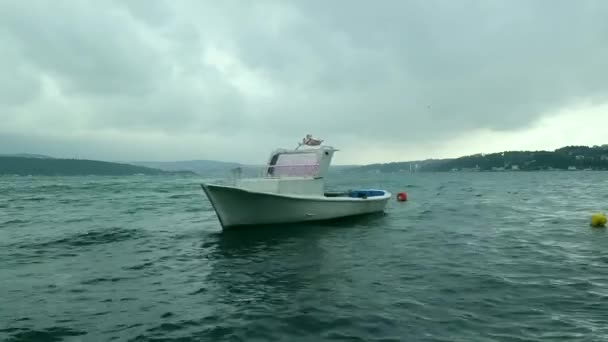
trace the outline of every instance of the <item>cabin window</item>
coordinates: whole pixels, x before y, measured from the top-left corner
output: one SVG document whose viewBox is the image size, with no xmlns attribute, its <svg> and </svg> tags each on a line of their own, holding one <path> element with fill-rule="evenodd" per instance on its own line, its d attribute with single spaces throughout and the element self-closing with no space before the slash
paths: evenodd
<svg viewBox="0 0 608 342">
<path fill-rule="evenodd" d="M 313 176 L 317 173 L 319 165 L 318 157 L 316 153 L 296 153 L 294 154 L 276 154 L 271 160 L 269 167 L 268 174 L 271 176 L 279 177 L 284 176 L 297 176 L 302 177 Z"/>
</svg>

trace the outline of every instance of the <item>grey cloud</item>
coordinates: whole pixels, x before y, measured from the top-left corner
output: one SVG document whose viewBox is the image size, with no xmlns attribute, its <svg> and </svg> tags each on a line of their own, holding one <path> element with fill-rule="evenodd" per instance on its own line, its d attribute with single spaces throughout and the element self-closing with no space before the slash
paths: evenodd
<svg viewBox="0 0 608 342">
<path fill-rule="evenodd" d="M 136 96 L 144 94 L 150 90 L 158 80 L 150 72 L 151 68 L 168 68 L 160 56 L 139 37 L 130 18 L 122 12 L 100 6 L 93 7 L 88 3 L 71 1 L 45 2 L 40 1 L 31 3 L 5 2 L 2 13 L 2 27 L 4 32 L 18 43 L 15 47 L 29 63 L 41 73 L 45 73 L 61 82 L 66 95 L 75 96 L 90 94 L 107 95 L 128 93 Z"/>
<path fill-rule="evenodd" d="M 115 1 L 114 6 L 120 6 L 124 5 L 133 18 L 143 21 L 149 25 L 153 26 L 164 25 L 173 18 L 174 14 L 175 14 L 169 3 L 163 0 L 154 1 L 140 0 L 128 0 L 124 1 Z"/>
<path fill-rule="evenodd" d="M 224 135 L 246 140 L 259 133 L 264 135 L 262 146 L 311 132 L 340 137 L 354 136 L 380 144 L 411 143 L 445 140 L 474 129 L 514 130 L 524 128 L 545 115 L 582 100 L 606 101 L 608 68 L 608 3 L 601 1 L 570 2 L 566 1 L 384 1 L 379 3 L 343 1 L 262 1 L 251 3 L 228 1 L 219 3 L 128 0 L 92 3 L 65 0 L 57 2 L 0 2 L 0 50 L 6 58 L 0 62 L 0 70 L 10 77 L 0 80 L 0 119 L 11 121 L 18 115 L 30 115 L 32 120 L 49 114 L 40 111 L 42 77 L 50 78 L 58 84 L 62 101 L 79 113 L 82 130 L 103 129 L 169 134 L 179 140 L 181 134 Z M 216 47 L 234 58 L 241 66 L 228 65 L 228 72 L 206 62 L 205 56 Z M 234 68 L 244 68 L 255 80 L 245 87 L 271 93 L 267 96 L 246 95 L 234 79 L 241 71 Z M 240 159 L 239 150 L 224 150 Z"/>
<path fill-rule="evenodd" d="M 608 12 L 608 5 L 600 2 L 579 4 L 556 2 L 517 3 L 513 2 L 405 2 L 401 1 L 383 2 L 380 9 L 367 2 L 311 2 L 297 3 L 303 7 L 304 17 L 316 19 L 293 36 L 298 43 L 307 42 L 310 54 L 324 57 L 316 79 L 299 90 L 315 92 L 313 99 L 322 98 L 325 94 L 335 100 L 324 108 L 330 109 L 338 122 L 346 122 L 354 115 L 374 117 L 377 121 L 363 120 L 382 134 L 395 132 L 391 128 L 408 129 L 409 136 L 415 139 L 427 137 L 436 138 L 474 128 L 513 129 L 523 127 L 547 112 L 582 98 L 606 98 L 607 88 L 603 82 L 608 68 L 608 46 L 602 43 L 608 38 L 607 24 L 601 17 Z M 343 44 L 326 45 L 333 35 L 344 35 Z M 367 81 L 365 75 L 370 79 L 381 74 L 385 84 Z M 374 64 L 363 58 L 367 52 Z M 292 68 L 302 68 L 301 63 L 294 63 Z M 247 60 L 247 50 L 241 55 Z M 301 105 L 302 112 L 310 109 Z"/>
<path fill-rule="evenodd" d="M 8 67 L 4 66 L 0 66 L 0 73 L 2 76 L 0 79 L 0 102 L 2 106 L 11 107 L 25 104 L 33 100 L 39 95 L 40 89 L 40 84 L 36 76 L 29 70 L 21 66 L 14 66 Z"/>
</svg>

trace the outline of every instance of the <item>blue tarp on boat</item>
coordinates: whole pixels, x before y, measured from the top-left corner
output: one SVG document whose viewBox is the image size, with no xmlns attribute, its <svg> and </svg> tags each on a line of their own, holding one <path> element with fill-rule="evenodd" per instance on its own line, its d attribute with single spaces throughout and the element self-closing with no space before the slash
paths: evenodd
<svg viewBox="0 0 608 342">
<path fill-rule="evenodd" d="M 349 197 L 362 198 L 372 197 L 377 196 L 382 196 L 386 193 L 385 192 L 381 190 L 353 190 L 349 191 Z"/>
</svg>

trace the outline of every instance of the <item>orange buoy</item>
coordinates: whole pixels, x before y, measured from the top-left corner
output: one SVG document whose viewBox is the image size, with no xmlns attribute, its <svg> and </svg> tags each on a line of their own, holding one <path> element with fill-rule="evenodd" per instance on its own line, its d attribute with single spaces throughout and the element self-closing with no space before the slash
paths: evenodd
<svg viewBox="0 0 608 342">
<path fill-rule="evenodd" d="M 399 192 L 397 195 L 397 200 L 401 202 L 407 201 L 407 194 L 404 192 Z"/>
</svg>

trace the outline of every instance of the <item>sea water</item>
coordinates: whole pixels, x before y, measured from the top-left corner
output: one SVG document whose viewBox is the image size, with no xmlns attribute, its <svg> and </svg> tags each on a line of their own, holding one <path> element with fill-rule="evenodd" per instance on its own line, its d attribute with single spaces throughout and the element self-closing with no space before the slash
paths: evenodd
<svg viewBox="0 0 608 342">
<path fill-rule="evenodd" d="M 338 175 L 329 180 L 330 190 L 374 188 L 408 192 L 408 202 L 390 201 L 385 214 L 333 222 L 290 225 L 224 232 L 200 187 L 200 176 L 66 177 L 0 177 L 0 339 L 11 341 L 314 341 L 334 340 L 371 341 L 608 341 L 608 236 L 605 229 L 593 229 L 588 225 L 592 212 L 608 210 L 608 172 L 512 172 L 508 173 L 402 173 L 386 175 Z"/>
</svg>

